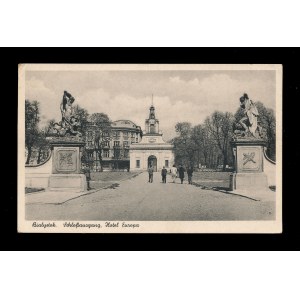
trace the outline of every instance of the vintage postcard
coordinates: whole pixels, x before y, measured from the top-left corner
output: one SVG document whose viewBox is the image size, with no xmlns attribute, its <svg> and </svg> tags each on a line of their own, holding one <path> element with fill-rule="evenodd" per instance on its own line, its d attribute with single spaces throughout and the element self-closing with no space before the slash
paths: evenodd
<svg viewBox="0 0 300 300">
<path fill-rule="evenodd" d="M 20 64 L 19 68 L 18 121 L 18 232 L 41 233 L 282 233 L 282 65 L 270 65 L 124 64 Z"/>
</svg>

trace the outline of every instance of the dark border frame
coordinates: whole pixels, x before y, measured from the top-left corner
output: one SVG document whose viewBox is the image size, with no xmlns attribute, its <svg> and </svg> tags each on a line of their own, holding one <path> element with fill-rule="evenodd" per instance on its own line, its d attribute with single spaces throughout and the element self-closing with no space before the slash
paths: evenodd
<svg viewBox="0 0 300 300">
<path fill-rule="evenodd" d="M 9 189 L 8 195 L 1 197 L 1 229 L 5 240 L 1 242 L 1 249 L 6 250 L 299 250 L 299 234 L 298 211 L 296 207 L 299 203 L 296 186 L 297 172 L 295 166 L 300 158 L 300 153 L 295 143 L 297 139 L 297 133 L 293 134 L 292 130 L 297 128 L 293 123 L 297 118 L 298 110 L 296 106 L 300 101 L 299 48 L 1 48 L 3 83 L 2 87 L 3 107 L 4 111 L 13 103 L 17 108 L 18 78 L 18 63 L 180 63 L 231 64 L 235 63 L 254 64 L 283 64 L 283 227 L 283 234 L 277 234 L 37 234 L 17 233 L 17 158 L 17 150 L 14 156 L 8 153 L 11 162 L 4 172 L 4 178 L 8 178 L 8 183 L 2 183 L 5 190 Z M 4 143 L 11 149 L 17 149 L 16 136 L 12 135 L 13 130 L 7 130 L 8 136 Z M 13 124 L 17 133 L 17 109 L 13 113 L 9 108 L 9 118 L 16 117 L 4 124 Z M 6 175 L 8 169 L 10 175 Z"/>
</svg>

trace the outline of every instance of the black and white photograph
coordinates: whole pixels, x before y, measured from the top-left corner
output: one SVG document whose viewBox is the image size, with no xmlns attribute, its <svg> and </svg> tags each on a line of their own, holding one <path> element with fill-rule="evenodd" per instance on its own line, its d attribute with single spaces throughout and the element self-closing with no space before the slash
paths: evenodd
<svg viewBox="0 0 300 300">
<path fill-rule="evenodd" d="M 282 65 L 243 65 L 151 64 L 19 64 L 18 139 L 18 232 L 116 233 L 282 233 L 282 203 L 281 188 L 282 158 Z"/>
<path fill-rule="evenodd" d="M 4 240 L 0 257 L 1 299 L 70 299 L 77 300 L 98 298 L 115 299 L 196 299 L 265 300 L 293 299 L 299 297 L 299 236 L 298 164 L 300 157 L 298 142 L 298 106 L 300 97 L 299 58 L 299 5 L 294 1 L 275 2 L 205 1 L 80 1 L 5 1 L 1 6 L 2 108 L 3 130 L 2 147 L 4 151 L 2 173 L 1 221 Z"/>
</svg>

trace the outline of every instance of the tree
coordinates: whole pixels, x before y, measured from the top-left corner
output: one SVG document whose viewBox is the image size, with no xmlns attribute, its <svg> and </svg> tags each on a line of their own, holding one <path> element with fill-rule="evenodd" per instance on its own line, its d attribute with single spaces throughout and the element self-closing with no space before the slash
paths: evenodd
<svg viewBox="0 0 300 300">
<path fill-rule="evenodd" d="M 49 154 L 49 143 L 46 138 L 51 130 L 55 122 L 55 120 L 51 119 L 53 120 L 48 121 L 47 125 L 38 132 L 38 137 L 37 141 L 36 146 L 38 149 L 37 164 L 40 164 L 42 159 L 44 160 Z"/>
<path fill-rule="evenodd" d="M 115 162 L 115 168 L 118 169 L 119 169 L 119 160 L 121 159 L 122 155 L 121 147 L 119 146 L 114 146 L 113 150 L 114 154 L 113 156 L 116 161 Z"/>
<path fill-rule="evenodd" d="M 185 137 L 190 135 L 191 133 L 192 127 L 191 123 L 187 122 L 180 122 L 176 124 L 175 127 L 176 132 L 178 132 L 181 137 Z"/>
<path fill-rule="evenodd" d="M 198 149 L 197 165 L 199 166 L 200 162 L 205 165 L 209 165 L 209 153 L 212 152 L 213 144 L 209 131 L 205 125 L 197 125 L 192 129 L 192 133 L 191 137 Z M 200 158 L 200 154 L 202 154 L 203 159 Z"/>
<path fill-rule="evenodd" d="M 179 163 L 181 164 L 194 166 L 195 159 L 195 155 L 198 149 L 197 146 L 192 138 L 192 127 L 190 123 L 188 122 L 181 122 L 176 124 L 175 129 L 179 134 L 179 136 L 174 138 L 172 142 L 173 142 L 175 155 L 175 160 L 177 164 Z"/>
<path fill-rule="evenodd" d="M 34 146 L 37 142 L 39 138 L 39 134 L 38 125 L 40 118 L 39 103 L 36 101 L 25 100 L 25 144 L 28 152 L 27 155 L 26 164 L 29 164 L 32 153 L 33 148 Z"/>
<path fill-rule="evenodd" d="M 263 103 L 259 102 L 256 102 L 256 106 L 258 110 L 259 114 L 259 120 L 263 129 L 266 133 L 267 150 L 266 150 L 268 157 L 275 161 L 276 159 L 276 119 L 273 110 L 265 107 Z"/>
<path fill-rule="evenodd" d="M 224 172 L 229 161 L 230 145 L 229 143 L 232 136 L 232 132 L 233 118 L 232 114 L 228 112 L 223 113 L 221 112 L 215 111 L 212 115 L 205 120 L 205 124 L 209 132 L 212 136 L 216 144 L 221 152 L 223 159 L 223 170 Z"/>
<path fill-rule="evenodd" d="M 110 127 L 111 125 L 111 121 L 108 116 L 107 114 L 103 113 L 93 113 L 93 114 L 88 117 L 90 118 L 88 118 L 91 123 L 93 123 L 99 127 L 102 128 Z"/>
<path fill-rule="evenodd" d="M 88 121 L 89 115 L 87 110 L 83 108 L 82 109 L 79 105 L 75 105 L 73 108 L 73 114 L 77 117 L 80 124 L 79 130 L 82 134 L 84 137 L 86 133 L 86 128 Z"/>
<path fill-rule="evenodd" d="M 94 144 L 94 148 L 98 156 L 100 164 L 100 168 L 102 172 L 103 170 L 103 166 L 102 154 L 103 148 L 106 142 L 111 140 L 111 121 L 108 116 L 104 113 L 94 113 L 89 117 L 89 121 L 95 124 L 97 128 L 95 134 Z"/>
</svg>

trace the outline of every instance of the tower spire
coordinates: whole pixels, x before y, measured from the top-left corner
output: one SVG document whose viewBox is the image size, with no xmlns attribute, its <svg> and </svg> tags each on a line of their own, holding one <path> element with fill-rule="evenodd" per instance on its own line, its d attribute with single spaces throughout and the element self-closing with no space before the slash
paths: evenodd
<svg viewBox="0 0 300 300">
<path fill-rule="evenodd" d="M 152 107 L 153 105 L 153 92 L 152 94 Z"/>
</svg>

